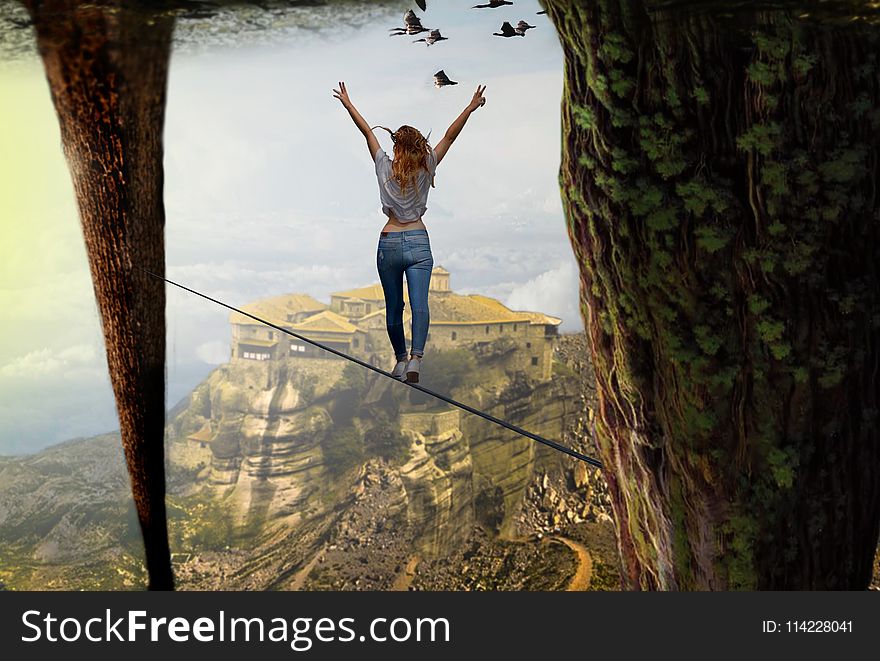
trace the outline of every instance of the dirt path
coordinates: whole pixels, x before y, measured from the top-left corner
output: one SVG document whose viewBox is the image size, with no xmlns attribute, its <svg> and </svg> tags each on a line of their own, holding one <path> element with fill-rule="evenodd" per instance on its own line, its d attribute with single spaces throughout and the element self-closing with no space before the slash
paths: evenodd
<svg viewBox="0 0 880 661">
<path fill-rule="evenodd" d="M 565 537 L 558 535 L 552 535 L 544 538 L 543 542 L 553 539 L 563 543 L 576 553 L 578 560 L 578 566 L 574 575 L 569 582 L 566 591 L 584 591 L 588 590 L 591 580 L 592 574 L 592 557 L 587 548 L 580 543 Z M 533 543 L 530 539 L 524 537 L 520 538 L 509 536 L 502 538 L 506 541 L 514 543 Z"/>
<path fill-rule="evenodd" d="M 590 584 L 592 573 L 592 558 L 588 550 L 581 544 L 565 537 L 557 536 L 551 538 L 563 543 L 575 552 L 578 558 L 578 567 L 575 574 L 570 581 L 565 591 L 584 591 L 588 590 Z"/>
<path fill-rule="evenodd" d="M 317 563 L 319 558 L 325 551 L 325 548 L 323 545 L 315 554 L 309 562 L 297 572 L 289 585 L 288 589 L 292 591 L 298 591 L 302 589 L 305 582 L 312 570 Z"/>
<path fill-rule="evenodd" d="M 407 591 L 413 580 L 417 566 L 421 559 L 419 555 L 412 555 L 409 559 L 405 568 L 395 579 L 391 588 L 392 591 Z"/>
</svg>

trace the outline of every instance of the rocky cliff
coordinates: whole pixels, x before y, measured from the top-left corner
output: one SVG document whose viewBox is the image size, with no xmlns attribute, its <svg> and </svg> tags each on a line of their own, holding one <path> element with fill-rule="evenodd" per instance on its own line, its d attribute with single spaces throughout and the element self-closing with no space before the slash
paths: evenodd
<svg viewBox="0 0 880 661">
<path fill-rule="evenodd" d="M 233 528 L 252 536 L 282 525 L 292 532 L 300 523 L 329 515 L 339 499 L 355 490 L 363 461 L 379 454 L 369 440 L 378 435 L 396 435 L 397 457 L 386 456 L 404 486 L 407 522 L 415 530 L 418 549 L 429 555 L 441 554 L 460 543 L 476 520 L 492 525 L 502 534 L 511 534 L 528 484 L 536 470 L 536 442 L 441 402 L 439 406 L 428 396 L 334 357 L 269 361 L 237 361 L 218 369 L 194 391 L 188 405 L 170 420 L 169 435 L 171 462 L 203 464 L 206 469 L 195 481 L 223 503 Z M 534 382 L 520 372 L 508 372 L 502 354 L 465 355 L 468 349 L 431 355 L 425 362 L 423 384 L 432 387 L 431 371 L 442 371 L 448 362 L 471 364 L 454 382 L 442 382 L 458 400 L 549 438 L 561 439 L 567 420 L 583 409 L 576 376 L 562 368 L 552 381 Z"/>
<path fill-rule="evenodd" d="M 281 589 L 320 588 L 350 589 L 527 588 L 565 588 L 578 560 L 571 547 L 545 539 L 554 535 L 578 536 L 567 529 L 597 518 L 602 502 L 593 510 L 582 501 L 591 485 L 577 461 L 391 380 L 335 358 L 281 361 L 237 361 L 219 367 L 167 416 L 169 522 L 176 574 L 181 588 Z M 0 468 L 0 491 L 18 506 L 0 508 L 0 551 L 5 555 L 3 581 L 15 587 L 38 587 L 36 576 L 46 562 L 58 566 L 58 587 L 138 587 L 142 581 L 136 526 L 124 505 L 125 481 L 119 460 L 101 462 L 100 471 L 116 471 L 99 489 L 69 474 L 64 482 L 44 481 L 53 463 L 47 459 L 7 460 Z M 536 382 L 506 367 L 505 354 L 482 349 L 479 354 L 463 350 L 431 355 L 423 367 L 423 384 L 543 436 L 588 449 L 584 374 L 573 369 L 570 356 L 556 361 L 552 381 Z M 464 583 L 443 576 L 457 566 L 482 567 L 479 577 Z M 53 511 L 39 530 L 28 529 L 26 512 Z M 67 534 L 92 520 L 94 538 Z M 80 441 L 76 451 L 86 458 L 99 441 Z M 113 453 L 116 448 L 110 438 L 100 440 L 101 453 Z M 559 357 L 567 356 L 568 336 L 562 336 Z M 101 557 L 105 572 L 99 570 L 88 562 Z M 51 500 L 61 489 L 67 490 L 61 504 Z M 534 583 L 533 572 L 547 576 L 546 582 Z"/>
</svg>

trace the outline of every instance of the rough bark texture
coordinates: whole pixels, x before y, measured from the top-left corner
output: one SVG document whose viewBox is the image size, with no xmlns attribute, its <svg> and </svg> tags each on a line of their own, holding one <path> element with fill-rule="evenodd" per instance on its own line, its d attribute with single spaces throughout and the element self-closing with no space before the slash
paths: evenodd
<svg viewBox="0 0 880 661">
<path fill-rule="evenodd" d="M 38 44 L 60 125 L 63 148 L 72 177 L 105 341 L 109 370 L 118 410 L 122 440 L 143 535 L 150 589 L 173 589 L 166 523 L 164 458 L 165 369 L 165 284 L 140 270 L 139 266 L 164 276 L 163 142 L 162 136 L 172 19 L 139 12 L 128 2 L 81 4 L 73 0 L 29 1 L 25 3 L 34 21 Z"/>
<path fill-rule="evenodd" d="M 613 495 L 625 586 L 637 589 L 864 589 L 869 582 L 880 522 L 880 436 L 878 426 L 880 356 L 878 147 L 880 140 L 880 60 L 877 36 L 865 28 L 824 26 L 796 16 L 802 12 L 738 10 L 733 17 L 653 10 L 642 0 L 544 0 L 564 49 L 563 151 L 560 181 L 571 241 L 581 269 L 581 307 L 591 340 L 600 401 L 598 432 L 606 477 Z"/>
</svg>

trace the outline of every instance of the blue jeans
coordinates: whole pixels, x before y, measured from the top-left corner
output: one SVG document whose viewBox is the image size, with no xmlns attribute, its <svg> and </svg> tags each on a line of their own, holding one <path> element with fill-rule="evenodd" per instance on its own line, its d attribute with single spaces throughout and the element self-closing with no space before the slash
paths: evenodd
<svg viewBox="0 0 880 661">
<path fill-rule="evenodd" d="M 389 337 L 397 359 L 401 360 L 407 357 L 406 344 L 403 326 L 403 276 L 405 272 L 412 315 L 412 355 L 423 355 L 429 326 L 428 291 L 433 264 L 433 259 L 427 230 L 422 229 L 385 232 L 379 238 L 377 256 L 377 266 L 386 301 L 386 324 Z"/>
</svg>

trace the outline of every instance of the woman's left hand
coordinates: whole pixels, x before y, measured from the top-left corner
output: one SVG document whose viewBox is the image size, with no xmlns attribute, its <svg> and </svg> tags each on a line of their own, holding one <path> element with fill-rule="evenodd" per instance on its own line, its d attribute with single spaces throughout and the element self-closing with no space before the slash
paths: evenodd
<svg viewBox="0 0 880 661">
<path fill-rule="evenodd" d="M 335 89 L 333 90 L 335 98 L 338 98 L 346 109 L 353 107 L 353 105 L 350 99 L 344 82 L 340 81 L 339 84 L 339 90 Z"/>
</svg>

